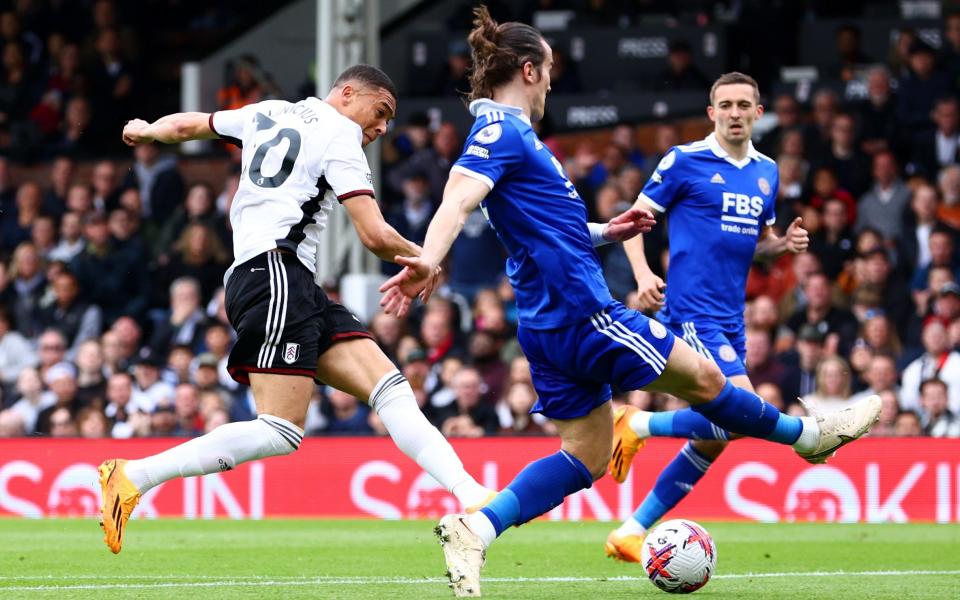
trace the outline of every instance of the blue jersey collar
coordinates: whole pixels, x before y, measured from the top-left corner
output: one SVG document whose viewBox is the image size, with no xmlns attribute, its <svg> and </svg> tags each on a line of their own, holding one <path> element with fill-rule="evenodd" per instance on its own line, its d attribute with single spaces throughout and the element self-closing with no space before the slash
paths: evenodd
<svg viewBox="0 0 960 600">
<path fill-rule="evenodd" d="M 520 107 L 499 103 L 487 98 L 481 98 L 471 102 L 469 106 L 469 110 L 472 115 L 476 117 L 494 111 L 499 111 L 513 115 L 525 122 L 527 125 L 531 125 L 530 119 L 525 115 Z"/>
<path fill-rule="evenodd" d="M 753 146 L 752 141 L 748 141 L 748 145 L 747 154 L 745 158 L 741 160 L 737 160 L 730 156 L 728 152 L 722 148 L 717 139 L 715 133 L 712 133 L 704 139 L 712 151 L 718 158 L 723 158 L 738 168 L 742 168 L 748 164 L 752 160 L 760 160 L 760 154 Z"/>
</svg>

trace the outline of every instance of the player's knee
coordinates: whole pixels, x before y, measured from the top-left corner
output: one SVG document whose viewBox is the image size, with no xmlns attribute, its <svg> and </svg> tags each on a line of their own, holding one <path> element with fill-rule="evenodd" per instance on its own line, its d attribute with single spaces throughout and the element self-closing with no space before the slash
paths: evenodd
<svg viewBox="0 0 960 600">
<path fill-rule="evenodd" d="M 264 454 L 274 456 L 287 455 L 292 453 L 298 449 L 302 442 L 304 433 L 301 424 L 297 424 L 277 416 L 266 414 L 260 414 L 258 420 L 262 425 L 265 436 L 263 440 L 265 445 Z"/>
<path fill-rule="evenodd" d="M 609 449 L 605 452 L 599 452 L 595 460 L 594 460 L 587 466 L 590 471 L 593 481 L 597 481 L 603 477 L 607 471 L 612 455 L 612 449 Z"/>
<path fill-rule="evenodd" d="M 696 440 L 691 443 L 699 453 L 711 459 L 716 459 L 723 451 L 729 442 L 725 440 Z"/>
<path fill-rule="evenodd" d="M 726 382 L 726 378 L 716 363 L 705 358 L 700 358 L 697 374 L 697 395 L 702 402 L 707 402 L 712 400 L 718 396 L 723 389 Z"/>
</svg>

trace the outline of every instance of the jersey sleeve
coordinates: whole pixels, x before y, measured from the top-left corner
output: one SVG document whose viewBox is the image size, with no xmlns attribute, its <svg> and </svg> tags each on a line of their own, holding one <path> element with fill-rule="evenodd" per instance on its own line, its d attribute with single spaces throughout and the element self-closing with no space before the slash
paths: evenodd
<svg viewBox="0 0 960 600">
<path fill-rule="evenodd" d="M 208 122 L 211 130 L 219 137 L 235 145 L 242 147 L 243 134 L 245 125 L 252 120 L 258 109 L 258 104 L 251 104 L 238 109 L 218 111 L 211 113 Z"/>
<path fill-rule="evenodd" d="M 662 213 L 667 211 L 675 199 L 681 195 L 688 179 L 682 175 L 683 168 L 682 153 L 674 147 L 662 158 L 639 195 L 639 199 L 658 212 Z"/>
<path fill-rule="evenodd" d="M 508 122 L 497 122 L 485 126 L 471 133 L 465 144 L 465 149 L 454 165 L 451 170 L 480 181 L 492 189 L 499 179 L 523 163 L 523 142 L 519 131 Z"/>
<path fill-rule="evenodd" d="M 340 202 L 361 195 L 375 196 L 372 174 L 361 144 L 359 132 L 344 127 L 331 138 L 321 158 L 321 174 Z"/>
</svg>

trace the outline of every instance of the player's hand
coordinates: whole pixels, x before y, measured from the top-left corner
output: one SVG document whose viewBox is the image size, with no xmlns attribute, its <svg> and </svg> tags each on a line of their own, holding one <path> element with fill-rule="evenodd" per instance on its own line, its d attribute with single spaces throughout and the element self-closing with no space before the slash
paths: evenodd
<svg viewBox="0 0 960 600">
<path fill-rule="evenodd" d="M 808 231 L 802 227 L 802 218 L 797 216 L 788 227 L 785 235 L 787 251 L 796 254 L 806 252 L 809 245 L 809 238 Z"/>
<path fill-rule="evenodd" d="M 637 207 L 632 207 L 626 211 L 610 220 L 606 225 L 603 231 L 603 237 L 607 240 L 613 242 L 622 242 L 630 239 L 640 234 L 649 232 L 656 223 L 653 213 L 649 210 Z"/>
<path fill-rule="evenodd" d="M 643 312 L 657 311 L 664 306 L 664 292 L 667 284 L 659 277 L 652 273 L 650 273 L 645 276 L 638 279 L 637 284 L 638 299 L 639 309 Z"/>
<path fill-rule="evenodd" d="M 139 144 L 151 143 L 155 140 L 145 133 L 150 124 L 141 119 L 134 119 L 127 122 L 123 129 L 122 138 L 124 143 L 130 146 L 135 146 Z"/>
<path fill-rule="evenodd" d="M 406 257 L 399 256 L 395 257 L 396 263 L 404 267 L 401 272 L 386 281 L 379 289 L 384 295 L 379 303 L 386 313 L 402 317 L 408 312 L 412 299 L 419 296 L 424 303 L 429 299 L 438 284 L 441 271 L 440 267 L 432 265 L 418 257 Z"/>
</svg>

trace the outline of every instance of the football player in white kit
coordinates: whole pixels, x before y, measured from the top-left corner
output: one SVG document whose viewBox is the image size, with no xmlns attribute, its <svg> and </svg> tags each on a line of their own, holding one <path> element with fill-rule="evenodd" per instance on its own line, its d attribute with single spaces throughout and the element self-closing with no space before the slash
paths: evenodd
<svg viewBox="0 0 960 600">
<path fill-rule="evenodd" d="M 302 443 L 304 419 L 317 381 L 367 400 L 380 417 L 398 447 L 468 507 L 484 504 L 493 494 L 467 474 L 450 444 L 422 415 L 409 384 L 350 311 L 328 299 L 314 281 L 317 244 L 329 213 L 338 201 L 346 209 L 364 245 L 384 260 L 419 254 L 420 248 L 397 233 L 383 218 L 374 195 L 370 170 L 362 148 L 384 134 L 396 111 L 397 93 L 391 78 L 375 67 L 359 64 L 342 72 L 324 100 L 312 96 L 295 103 L 272 99 L 225 112 L 169 114 L 153 123 L 133 119 L 123 129 L 123 141 L 129 145 L 221 138 L 243 147 L 241 180 L 230 211 L 235 259 L 225 276 L 227 314 L 239 337 L 229 357 L 228 369 L 234 379 L 251 386 L 259 418 L 252 421 L 228 423 L 208 433 L 156 455 L 137 460 L 110 459 L 99 467 L 102 490 L 102 525 L 108 547 L 119 553 L 126 522 L 143 493 L 169 479 L 226 471 L 245 461 L 292 453 Z"/>
</svg>

